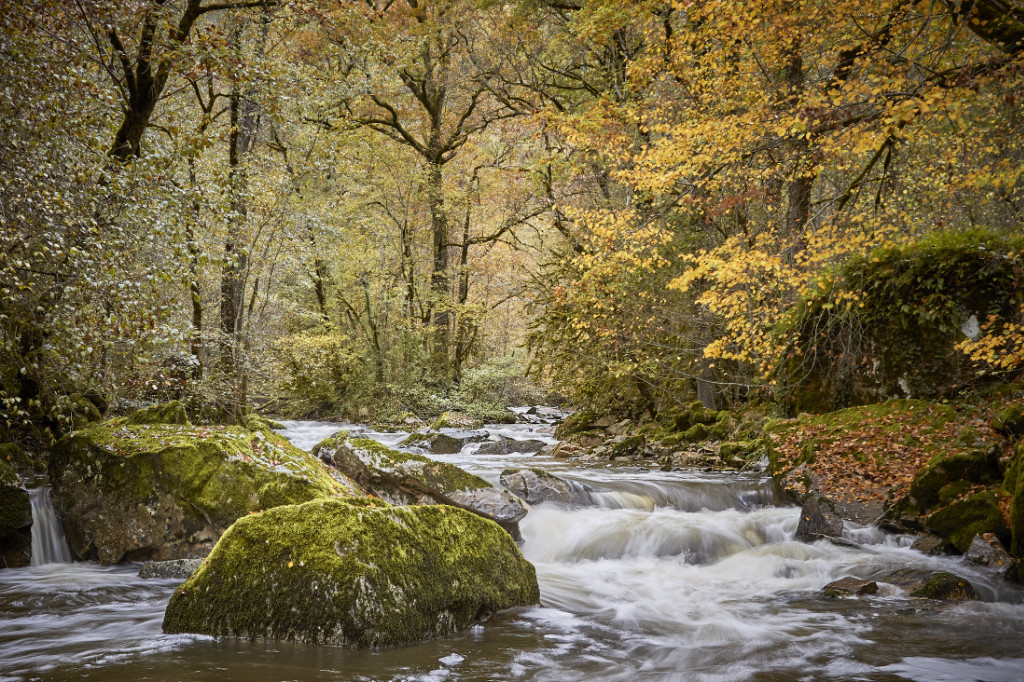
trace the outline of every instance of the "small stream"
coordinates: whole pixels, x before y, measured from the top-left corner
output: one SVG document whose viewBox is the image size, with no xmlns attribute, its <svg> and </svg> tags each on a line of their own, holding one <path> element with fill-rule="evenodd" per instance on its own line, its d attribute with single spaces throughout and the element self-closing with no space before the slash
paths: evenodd
<svg viewBox="0 0 1024 682">
<path fill-rule="evenodd" d="M 577 484 L 578 496 L 571 505 L 535 505 L 521 524 L 524 554 L 537 568 L 543 605 L 504 613 L 454 638 L 378 652 L 161 634 L 163 608 L 178 581 L 137 579 L 138 566 L 104 567 L 86 563 L 57 563 L 0 571 L 0 680 L 176 680 L 191 678 L 256 682 L 286 680 L 804 680 L 975 680 L 1015 682 L 1024 678 L 1024 607 L 1021 590 L 957 558 L 929 557 L 908 548 L 911 539 L 885 535 L 872 528 L 851 528 L 846 535 L 865 549 L 795 542 L 798 508 L 776 506 L 771 481 L 755 474 L 664 471 L 625 467 L 580 468 L 563 461 L 528 454 L 478 455 L 472 443 L 457 455 L 436 456 L 495 482 L 505 468 L 541 467 Z M 871 579 L 904 567 L 953 571 L 973 581 L 982 600 L 948 604 L 907 598 L 896 587 L 883 584 L 877 596 L 831 601 L 819 597 L 824 584 L 847 575 Z M 284 434 L 306 450 L 342 426 L 318 422 L 289 422 Z M 489 434 L 554 442 L 549 426 L 528 424 L 488 427 Z M 349 425 L 350 430 L 394 446 L 406 435 L 378 433 Z"/>
</svg>

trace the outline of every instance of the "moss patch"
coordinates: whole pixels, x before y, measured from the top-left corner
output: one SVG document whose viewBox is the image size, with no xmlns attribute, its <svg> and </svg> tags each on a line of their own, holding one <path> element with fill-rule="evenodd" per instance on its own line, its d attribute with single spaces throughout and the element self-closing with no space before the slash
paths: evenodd
<svg viewBox="0 0 1024 682">
<path fill-rule="evenodd" d="M 164 631 L 364 647 L 399 645 L 455 634 L 490 613 L 540 601 L 535 572 L 500 526 L 467 512 L 443 505 L 401 508 L 360 501 L 356 506 L 341 498 L 273 509 L 238 521 L 222 538 L 203 566 L 172 596 L 164 620 Z"/>
<path fill-rule="evenodd" d="M 150 406 L 134 413 L 127 418 L 126 423 L 132 425 L 158 425 L 162 424 L 177 425 L 189 425 L 189 420 L 184 405 L 179 401 L 172 401 L 167 403 Z"/>
</svg>

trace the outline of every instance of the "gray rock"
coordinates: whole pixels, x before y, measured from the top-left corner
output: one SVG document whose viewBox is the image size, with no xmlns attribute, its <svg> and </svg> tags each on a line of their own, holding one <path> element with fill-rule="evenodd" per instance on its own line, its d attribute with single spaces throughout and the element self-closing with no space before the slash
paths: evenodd
<svg viewBox="0 0 1024 682">
<path fill-rule="evenodd" d="M 190 577 L 204 561 L 204 559 L 181 559 L 177 560 L 148 562 L 141 567 L 137 577 L 145 579 L 168 579 L 172 578 L 184 580 Z"/>
<path fill-rule="evenodd" d="M 536 469 L 517 470 L 511 469 L 502 472 L 500 482 L 513 493 L 523 499 L 530 504 L 538 504 L 544 502 L 555 502 L 566 505 L 584 503 L 589 502 L 589 489 L 585 486 L 564 480 L 542 470 Z"/>
<path fill-rule="evenodd" d="M 935 556 L 947 554 L 950 544 L 945 540 L 935 535 L 930 534 L 926 534 L 917 538 L 914 542 L 911 547 L 926 554 Z"/>
<path fill-rule="evenodd" d="M 874 594 L 878 591 L 878 587 L 877 583 L 873 581 L 863 580 L 848 576 L 830 583 L 823 588 L 823 592 L 824 596 L 832 598 L 847 596 L 860 596 Z"/>
<path fill-rule="evenodd" d="M 393 504 L 401 505 L 422 504 L 446 504 L 462 508 L 496 522 L 517 540 L 521 538 L 518 523 L 527 513 L 523 503 L 508 492 L 491 486 L 487 481 L 448 463 L 435 461 L 423 456 L 394 450 L 370 439 L 333 438 L 329 443 L 322 443 L 319 453 L 322 458 L 329 449 L 332 465 L 367 490 Z"/>
<path fill-rule="evenodd" d="M 959 576 L 950 573 L 908 568 L 896 570 L 881 576 L 879 580 L 896 585 L 908 592 L 911 597 L 916 597 L 943 600 L 964 600 L 977 599 L 977 594 L 970 582 Z"/>
<path fill-rule="evenodd" d="M 986 533 L 974 537 L 968 550 L 965 555 L 966 560 L 976 564 L 986 566 L 1005 576 L 1011 574 L 1016 563 L 996 536 L 992 533 Z"/>
<path fill-rule="evenodd" d="M 800 519 L 796 533 L 795 539 L 805 542 L 812 542 L 824 538 L 836 538 L 841 537 L 843 528 L 843 519 L 836 513 L 835 506 L 829 499 L 818 496 L 811 496 L 805 501 L 800 513 Z"/>
<path fill-rule="evenodd" d="M 540 451 L 546 446 L 546 442 L 537 439 L 519 440 L 501 437 L 500 440 L 483 443 L 476 452 L 476 454 L 487 455 L 500 455 L 514 453 L 535 453 Z"/>
</svg>

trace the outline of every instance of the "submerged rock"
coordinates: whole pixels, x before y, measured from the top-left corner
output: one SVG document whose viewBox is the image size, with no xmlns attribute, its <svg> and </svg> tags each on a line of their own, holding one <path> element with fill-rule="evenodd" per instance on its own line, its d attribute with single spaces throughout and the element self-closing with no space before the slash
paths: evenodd
<svg viewBox="0 0 1024 682">
<path fill-rule="evenodd" d="M 541 469 L 529 469 L 523 470 L 509 469 L 502 472 L 500 479 L 501 483 L 515 495 L 523 499 L 530 504 L 538 504 L 544 502 L 555 502 L 566 505 L 581 502 L 580 497 L 586 497 L 589 489 L 583 485 L 570 482 L 557 477 Z"/>
<path fill-rule="evenodd" d="M 7 462 L 0 460 L 0 568 L 28 566 L 31 562 L 31 531 L 33 522 L 30 497 L 21 478 Z"/>
<path fill-rule="evenodd" d="M 143 565 L 137 576 L 144 579 L 168 579 L 172 578 L 185 580 L 193 574 L 203 562 L 203 559 L 179 559 L 181 560 L 159 561 L 149 562 Z"/>
<path fill-rule="evenodd" d="M 800 518 L 795 539 L 804 542 L 813 542 L 819 539 L 828 538 L 841 538 L 843 529 L 843 518 L 836 512 L 834 503 L 824 497 L 818 496 L 811 496 L 804 503 L 800 513 Z"/>
<path fill-rule="evenodd" d="M 223 531 L 240 517 L 259 510 L 341 494 L 362 494 L 351 481 L 326 467 L 276 434 L 233 427 L 203 427 L 168 423 L 138 424 L 133 419 L 108 421 L 70 434 L 56 445 L 50 463 L 54 506 L 63 523 L 69 544 L 77 557 L 112 564 L 128 561 L 178 559 L 205 555 Z"/>
<path fill-rule="evenodd" d="M 863 580 L 848 576 L 830 583 L 823 588 L 823 596 L 830 598 L 836 598 L 846 596 L 863 596 L 877 593 L 879 587 L 875 581 Z"/>
<path fill-rule="evenodd" d="M 407 644 L 458 633 L 485 616 L 511 607 L 533 605 L 540 600 L 534 567 L 524 559 L 513 541 L 496 524 L 450 506 L 392 507 L 379 501 L 332 499 L 275 509 L 239 520 L 222 538 L 201 568 L 171 597 L 164 620 L 163 631 L 360 647 L 377 647 Z"/>
<path fill-rule="evenodd" d="M 370 439 L 339 437 L 335 435 L 323 441 L 312 450 L 322 459 L 328 458 L 340 471 L 366 489 L 393 504 L 447 504 L 462 508 L 495 521 L 516 539 L 520 538 L 518 522 L 527 514 L 522 502 L 507 491 L 493 487 L 485 480 L 448 463 L 435 461 L 423 456 L 394 450 Z"/>
</svg>

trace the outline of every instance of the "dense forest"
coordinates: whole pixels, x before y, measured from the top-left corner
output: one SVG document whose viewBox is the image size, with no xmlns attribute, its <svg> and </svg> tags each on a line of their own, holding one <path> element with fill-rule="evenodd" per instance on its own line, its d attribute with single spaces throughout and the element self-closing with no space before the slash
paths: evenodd
<svg viewBox="0 0 1024 682">
<path fill-rule="evenodd" d="M 421 539 L 452 523 L 455 535 L 507 560 L 478 613 L 545 602 L 556 592 L 507 541 L 473 525 L 488 517 L 521 544 L 519 524 L 540 487 L 562 503 L 644 509 L 706 514 L 722 510 L 639 488 L 599 495 L 604 479 L 560 481 L 466 465 L 472 473 L 407 457 L 536 452 L 579 467 L 625 465 L 672 471 L 763 472 L 781 497 L 768 500 L 758 484 L 721 508 L 799 503 L 820 528 L 784 531 L 799 538 L 842 540 L 830 517 L 928 539 L 928 557 L 979 556 L 1018 584 L 1024 576 L 1024 307 L 1024 6 L 1016 0 L 33 0 L 0 3 L 0 466 L 47 472 L 73 554 L 102 564 L 204 557 L 220 536 L 237 537 L 262 514 L 311 530 L 355 509 L 430 504 L 398 524 Z M 150 516 L 188 500 L 180 538 L 149 542 L 128 502 L 122 519 L 135 543 L 106 547 L 78 522 L 92 517 L 75 458 L 102 461 L 104 450 L 151 461 L 133 477 L 172 476 L 147 492 Z M 270 468 L 237 485 L 207 466 L 179 464 L 194 438 L 221 442 L 223 461 Z M 406 643 L 459 632 L 479 614 L 404 636 L 405 620 L 357 640 L 301 639 L 366 647 Z M 377 430 L 292 447 L 313 421 Z M 175 596 L 164 631 L 225 634 L 189 624 L 197 605 Z M 298 467 L 306 489 L 277 481 L 274 467 Z M 470 520 L 445 520 L 438 504 L 469 509 Z M 525 520 L 526 558 L 540 556 Z M 700 667 L 672 659 L 662 673 Z M 903 583 L 864 569 L 856 578 Z M 322 506 L 292 519 L 296 503 Z M 783 523 L 764 511 L 764 529 Z"/>
<path fill-rule="evenodd" d="M 912 396 L 943 394 L 1017 369 L 1021 361 L 1019 276 L 1021 195 L 1021 10 L 1003 2 L 732 3 L 495 1 L 381 2 L 106 2 L 7 3 L 3 9 L 2 260 L 2 409 L 6 429 L 41 428 L 54 438 L 99 405 L 123 410 L 172 396 L 235 422 L 255 403 L 283 414 L 387 418 L 435 413 L 455 401 L 493 408 L 520 398 L 524 373 L 570 400 L 623 412 L 655 412 L 698 396 L 709 406 L 754 396 L 800 403 L 800 390 L 813 382 L 833 404 L 850 404 L 862 388 L 892 393 L 908 359 L 919 373 L 904 379 Z M 957 370 L 922 366 L 902 337 L 925 330 Z M 953 333 L 973 313 L 979 331 L 961 340 Z M 907 262 L 895 279 L 885 260 Z"/>
</svg>

